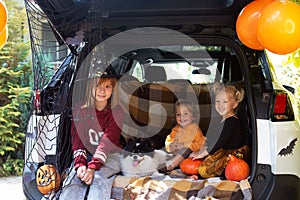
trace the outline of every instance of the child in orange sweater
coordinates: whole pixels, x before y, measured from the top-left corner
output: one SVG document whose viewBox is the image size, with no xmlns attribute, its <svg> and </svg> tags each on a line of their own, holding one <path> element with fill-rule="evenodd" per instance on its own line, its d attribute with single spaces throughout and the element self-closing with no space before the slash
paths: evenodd
<svg viewBox="0 0 300 200">
<path fill-rule="evenodd" d="M 175 156 L 165 164 L 159 167 L 159 172 L 164 173 L 172 170 L 176 167 L 186 158 L 190 155 L 190 153 L 199 151 L 204 145 L 206 139 L 203 134 L 201 129 L 195 121 L 196 117 L 196 110 L 191 102 L 187 100 L 180 100 L 175 103 L 176 117 L 176 122 L 177 122 L 176 126 L 172 129 L 171 133 L 167 137 L 165 143 L 166 147 L 166 151 L 170 152 Z"/>
</svg>

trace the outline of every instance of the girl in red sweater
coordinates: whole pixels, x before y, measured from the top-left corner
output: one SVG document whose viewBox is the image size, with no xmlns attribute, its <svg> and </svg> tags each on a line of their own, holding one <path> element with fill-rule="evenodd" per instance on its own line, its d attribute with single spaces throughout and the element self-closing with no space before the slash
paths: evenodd
<svg viewBox="0 0 300 200">
<path fill-rule="evenodd" d="M 88 97 L 87 101 L 80 105 L 74 107 L 73 112 L 73 121 L 71 129 L 73 155 L 74 159 L 74 168 L 72 172 L 77 174 L 75 176 L 70 174 L 68 178 L 65 182 L 62 194 L 60 195 L 60 199 L 85 199 L 85 195 L 89 199 L 109 199 L 110 192 L 108 187 L 112 184 L 112 180 L 109 176 L 113 175 L 113 171 L 118 172 L 118 169 L 114 170 L 113 168 L 119 165 L 112 166 L 107 164 L 107 161 L 113 159 L 117 162 L 118 158 L 116 152 L 120 152 L 121 148 L 120 142 L 121 128 L 123 117 L 123 113 L 119 106 L 113 106 L 111 101 L 114 88 L 117 80 L 114 78 L 97 78 L 89 80 L 86 95 Z M 112 170 L 107 170 L 109 168 Z"/>
</svg>

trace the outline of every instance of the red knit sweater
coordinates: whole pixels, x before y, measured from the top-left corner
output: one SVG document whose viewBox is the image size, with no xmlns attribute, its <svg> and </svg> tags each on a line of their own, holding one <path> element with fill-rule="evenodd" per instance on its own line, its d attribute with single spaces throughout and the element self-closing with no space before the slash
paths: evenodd
<svg viewBox="0 0 300 200">
<path fill-rule="evenodd" d="M 107 155 L 110 153 L 116 152 L 121 150 L 120 139 L 121 131 L 123 120 L 123 112 L 120 107 L 115 107 L 117 108 L 100 111 L 93 108 L 85 108 L 77 109 L 77 111 L 73 112 L 73 120 L 71 129 L 72 141 L 72 147 L 74 159 L 74 163 L 75 169 L 81 166 L 87 166 L 91 169 L 99 170 L 102 164 L 106 163 Z M 92 160 L 87 163 L 87 152 L 92 156 Z"/>
</svg>

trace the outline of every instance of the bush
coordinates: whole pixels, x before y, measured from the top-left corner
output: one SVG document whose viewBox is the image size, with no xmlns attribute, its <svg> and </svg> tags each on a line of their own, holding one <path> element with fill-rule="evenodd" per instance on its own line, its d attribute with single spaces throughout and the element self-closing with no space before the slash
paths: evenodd
<svg viewBox="0 0 300 200">
<path fill-rule="evenodd" d="M 26 123 L 29 116 L 31 92 L 29 85 L 31 73 L 31 69 L 29 61 L 30 49 L 30 45 L 29 41 L 24 40 L 24 36 L 29 33 L 26 27 L 27 21 L 25 8 L 20 7 L 20 2 L 16 0 L 4 0 L 9 15 L 7 24 L 8 30 L 8 38 L 6 43 L 0 51 L 0 131 L 0 176 L 17 175 L 21 174 L 23 167 L 23 145 L 25 138 Z"/>
<path fill-rule="evenodd" d="M 24 160 L 22 159 L 12 159 L 8 158 L 4 163 L 0 165 L 0 177 L 3 176 L 9 176 L 11 175 L 18 176 L 22 175 L 22 173 L 24 165 Z"/>
</svg>

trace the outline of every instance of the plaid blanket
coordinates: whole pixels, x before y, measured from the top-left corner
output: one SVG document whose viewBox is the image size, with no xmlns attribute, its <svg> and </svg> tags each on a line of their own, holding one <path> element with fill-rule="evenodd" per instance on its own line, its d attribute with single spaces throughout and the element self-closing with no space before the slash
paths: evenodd
<svg viewBox="0 0 300 200">
<path fill-rule="evenodd" d="M 132 178 L 121 176 L 116 176 L 114 182 L 112 192 L 112 199 L 141 200 L 149 199 L 162 200 L 168 200 L 166 199 L 174 200 L 189 199 L 194 200 L 209 199 L 232 200 L 242 200 L 240 199 L 248 200 L 252 199 L 252 195 L 250 185 L 246 179 L 240 182 L 236 182 L 228 180 L 222 180 L 219 178 L 213 178 L 202 180 L 197 180 L 177 178 L 171 178 L 170 176 L 154 177 Z"/>
<path fill-rule="evenodd" d="M 203 85 L 177 84 L 166 83 L 160 84 L 150 83 L 146 84 L 135 81 L 119 82 L 116 96 L 119 100 L 121 106 L 125 113 L 123 127 L 122 126 L 123 135 L 126 139 L 126 135 L 144 137 L 148 138 L 155 137 L 155 142 L 163 141 L 163 146 L 166 137 L 174 126 L 175 125 L 174 106 L 175 103 L 178 99 L 185 98 L 189 99 L 197 105 L 197 113 L 200 113 L 200 119 L 202 131 L 206 131 L 211 117 L 211 104 L 210 95 L 208 91 L 207 86 Z M 156 146 L 160 148 L 160 145 Z"/>
</svg>

